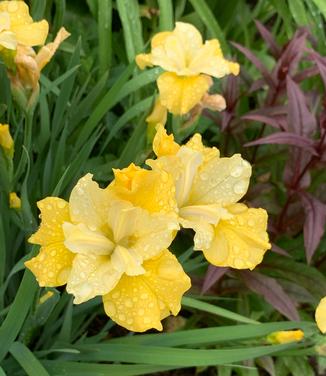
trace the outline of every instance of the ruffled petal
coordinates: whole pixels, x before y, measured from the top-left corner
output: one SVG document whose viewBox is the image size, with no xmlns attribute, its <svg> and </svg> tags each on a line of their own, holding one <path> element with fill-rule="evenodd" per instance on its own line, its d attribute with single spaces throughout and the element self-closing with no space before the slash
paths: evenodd
<svg viewBox="0 0 326 376">
<path fill-rule="evenodd" d="M 166 130 L 162 124 L 158 124 L 157 128 L 155 129 L 157 130 L 153 141 L 153 150 L 157 157 L 165 156 L 170 155 L 175 155 L 181 147 L 174 141 L 174 137 L 173 134 L 167 135 L 167 134 Z"/>
<path fill-rule="evenodd" d="M 44 44 L 48 34 L 49 28 L 48 22 L 45 20 L 28 24 L 22 24 L 14 26 L 11 26 L 11 31 L 15 33 L 16 38 L 18 42 L 23 45 L 32 47 L 33 46 L 43 45 Z"/>
<path fill-rule="evenodd" d="M 268 240 L 268 235 L 266 231 L 267 227 L 267 214 L 265 210 L 261 209 L 248 208 L 243 204 L 235 204 L 228 208 L 229 212 L 233 215 L 233 218 L 220 221 L 215 228 L 215 236 L 209 249 L 203 249 L 204 255 L 209 262 L 216 266 L 225 266 L 240 269 L 254 269 L 262 260 L 265 253 L 271 246 Z"/>
<path fill-rule="evenodd" d="M 155 160 L 147 160 L 146 164 L 150 166 L 155 171 L 165 171 L 173 177 L 176 191 L 175 195 L 178 206 L 180 208 L 188 202 L 194 179 L 197 173 L 197 171 L 202 162 L 202 154 L 183 145 L 179 150 L 176 155 L 173 155 L 161 157 Z"/>
<path fill-rule="evenodd" d="M 152 213 L 158 212 L 163 213 L 175 212 L 177 209 L 175 198 L 175 190 L 173 178 L 166 171 L 154 171 L 146 170 L 132 164 L 128 167 L 122 170 L 114 169 L 115 180 L 109 185 L 108 190 L 114 195 L 118 196 L 120 199 L 128 201 L 135 206 L 140 207 Z"/>
<path fill-rule="evenodd" d="M 66 284 L 71 271 L 72 263 L 75 255 L 65 248 L 62 242 L 58 242 L 50 245 L 41 247 L 39 254 L 35 257 L 25 263 L 25 266 L 32 271 L 41 287 L 45 286 L 50 287 L 60 286 Z"/>
<path fill-rule="evenodd" d="M 102 230 L 105 226 L 107 221 L 108 209 L 111 201 L 111 197 L 106 189 L 101 189 L 96 182 L 92 180 L 92 174 L 88 174 L 81 178 L 73 189 L 71 193 L 69 201 L 71 222 L 76 223 L 83 223 L 88 226 L 90 230 Z"/>
<path fill-rule="evenodd" d="M 326 333 L 326 296 L 323 298 L 322 298 L 316 309 L 315 314 L 315 319 L 318 327 L 320 331 L 324 334 Z"/>
<path fill-rule="evenodd" d="M 202 142 L 202 136 L 198 133 L 196 133 L 196 134 L 192 136 L 190 140 L 186 143 L 186 146 L 192 150 L 200 152 L 203 156 L 203 163 L 205 163 L 214 158 L 219 158 L 220 154 L 218 149 L 215 147 L 205 147 Z"/>
<path fill-rule="evenodd" d="M 208 204 L 217 204 L 225 206 L 235 203 L 241 199 L 247 191 L 251 174 L 251 167 L 249 163 L 243 159 L 238 153 L 229 158 L 211 158 L 208 162 L 201 165 L 197 175 L 195 177 L 189 201 L 189 205 Z"/>
<path fill-rule="evenodd" d="M 122 274 L 122 272 L 114 268 L 110 260 L 109 256 L 102 256 L 77 254 L 73 261 L 71 272 L 68 279 L 67 286 L 67 291 L 75 296 L 74 303 L 79 304 L 89 300 L 96 296 L 104 295 L 111 291 L 117 284 Z"/>
<path fill-rule="evenodd" d="M 39 230 L 29 238 L 28 242 L 35 244 L 39 244 L 45 246 L 55 243 L 64 241 L 64 235 L 62 227 L 63 223 L 70 220 L 69 209 L 68 203 L 64 200 L 60 198 L 54 197 L 48 197 L 36 203 L 41 212 L 40 216 L 41 220 L 41 224 Z"/>
<path fill-rule="evenodd" d="M 154 328 L 158 330 L 162 330 L 162 325 L 160 321 L 170 313 L 177 315 L 181 307 L 181 300 L 182 296 L 191 286 L 190 280 L 175 257 L 167 249 L 156 258 L 145 262 L 143 266 L 146 271 L 144 275 L 135 277 L 123 276 L 115 288 L 108 294 L 103 297 L 104 309 L 108 316 L 120 325 L 130 330 L 138 332 L 143 332 L 149 329 Z"/>
<path fill-rule="evenodd" d="M 187 76 L 179 76 L 174 73 L 169 72 L 165 72 L 158 77 L 157 83 L 159 90 L 161 102 L 169 111 L 175 115 L 182 115 L 188 113 L 193 107 L 199 103 L 203 96 L 208 90 L 211 83 L 211 78 L 205 75 Z"/>
<path fill-rule="evenodd" d="M 239 75 L 239 65 L 236 63 L 230 62 L 224 59 L 218 40 L 214 39 L 205 42 L 203 46 L 197 50 L 189 66 L 189 68 L 193 73 L 198 74 L 203 73 L 217 78 L 221 78 L 231 73 L 235 75 Z"/>
</svg>

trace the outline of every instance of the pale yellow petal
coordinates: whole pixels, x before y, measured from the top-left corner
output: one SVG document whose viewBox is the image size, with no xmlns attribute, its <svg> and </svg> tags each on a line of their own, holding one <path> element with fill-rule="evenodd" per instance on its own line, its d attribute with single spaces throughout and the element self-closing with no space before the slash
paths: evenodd
<svg viewBox="0 0 326 376">
<path fill-rule="evenodd" d="M 114 243 L 108 239 L 108 238 L 105 234 L 95 230 L 93 231 L 88 228 L 85 224 L 81 223 L 76 225 L 66 222 L 62 226 L 63 230 L 65 239 L 64 244 L 70 251 L 74 253 L 87 254 L 91 253 L 95 255 L 109 255 L 114 248 Z"/>
<path fill-rule="evenodd" d="M 62 242 L 55 243 L 51 243 L 50 245 L 41 247 L 39 254 L 35 257 L 25 263 L 25 266 L 32 271 L 41 287 L 51 287 L 60 286 L 66 284 L 71 271 L 72 263 L 75 255 L 65 248 Z"/>
<path fill-rule="evenodd" d="M 183 145 L 179 150 L 176 155 L 173 155 L 161 157 L 155 160 L 147 160 L 146 164 L 150 166 L 154 171 L 166 171 L 173 177 L 175 186 L 175 195 L 178 206 L 180 208 L 188 202 L 194 179 L 197 173 L 197 171 L 202 162 L 202 154 Z"/>
<path fill-rule="evenodd" d="M 218 78 L 220 78 L 231 73 L 235 75 L 239 74 L 239 64 L 230 62 L 224 59 L 218 40 L 214 39 L 213 40 L 207 41 L 205 43 L 201 48 L 197 50 L 189 66 L 189 68 L 193 73 L 198 74 L 202 73 Z"/>
<path fill-rule="evenodd" d="M 194 106 L 198 104 L 209 88 L 211 82 L 209 77 L 204 75 L 192 76 L 178 76 L 174 73 L 166 72 L 159 76 L 157 83 L 159 89 L 161 102 L 169 111 L 175 115 L 183 115 L 190 111 Z"/>
<path fill-rule="evenodd" d="M 151 40 L 151 48 L 155 48 L 161 45 L 163 45 L 167 38 L 167 37 L 171 36 L 173 32 L 167 31 L 163 31 L 165 32 L 160 32 L 154 35 L 152 39 Z"/>
<path fill-rule="evenodd" d="M 162 326 L 160 321 L 170 313 L 177 315 L 181 307 L 181 299 L 183 294 L 189 289 L 191 284 L 189 278 L 185 273 L 175 257 L 168 250 L 164 250 L 161 255 L 154 259 L 145 262 L 143 266 L 146 271 L 145 275 L 133 277 L 123 276 L 114 290 L 103 297 L 104 308 L 108 316 L 120 325 L 132 331 L 141 332 L 154 328 L 158 330 L 162 330 Z"/>
<path fill-rule="evenodd" d="M 233 214 L 233 218 L 220 221 L 215 228 L 215 235 L 210 248 L 203 250 L 206 259 L 215 266 L 224 266 L 239 269 L 254 269 L 262 260 L 265 253 L 271 246 L 268 240 L 267 227 L 267 214 L 265 210 L 249 208 L 242 204 L 237 204 L 228 208 L 231 214 Z"/>
<path fill-rule="evenodd" d="M 156 213 L 150 214 L 143 210 L 138 216 L 132 243 L 130 244 L 130 248 L 136 251 L 142 258 L 142 260 L 148 260 L 156 256 L 170 246 L 179 228 L 178 219 L 176 215 L 162 214 Z"/>
<path fill-rule="evenodd" d="M 218 204 L 225 206 L 235 203 L 241 199 L 247 191 L 251 174 L 251 167 L 249 163 L 243 159 L 238 153 L 229 158 L 212 158 L 206 163 L 202 164 L 194 180 L 189 200 L 189 205 L 208 204 Z"/>
<path fill-rule="evenodd" d="M 12 50 L 16 50 L 17 46 L 17 41 L 16 37 L 14 33 L 10 31 L 4 31 L 0 32 L 0 46 L 4 47 L 4 48 Z"/>
<path fill-rule="evenodd" d="M 323 298 L 322 298 L 316 309 L 315 314 L 315 319 L 318 327 L 320 331 L 324 334 L 326 333 L 326 296 Z"/>
<path fill-rule="evenodd" d="M 146 170 L 132 164 L 128 167 L 122 170 L 114 169 L 115 180 L 109 186 L 108 190 L 119 197 L 119 198 L 130 202 L 135 206 L 137 206 L 147 210 L 153 213 L 157 212 L 166 213 L 176 211 L 175 190 L 173 178 L 166 172 L 162 171 L 154 171 Z"/>
<path fill-rule="evenodd" d="M 88 226 L 90 230 L 102 230 L 105 226 L 107 221 L 108 209 L 111 201 L 111 197 L 106 189 L 101 189 L 96 182 L 92 180 L 92 174 L 87 174 L 78 181 L 71 193 L 69 201 L 71 222 L 76 223 L 83 223 Z"/>
<path fill-rule="evenodd" d="M 8 12 L 0 12 L 0 33 L 5 30 L 9 30 L 10 28 L 10 16 Z"/>
<path fill-rule="evenodd" d="M 202 140 L 202 136 L 198 133 L 196 133 L 196 134 L 192 136 L 190 140 L 186 143 L 186 146 L 191 149 L 200 152 L 203 156 L 203 163 L 207 162 L 211 159 L 217 157 L 217 159 L 220 155 L 219 150 L 215 147 L 207 147 L 203 145 Z"/>
<path fill-rule="evenodd" d="M 44 44 L 48 34 L 49 26 L 46 20 L 41 21 L 28 24 L 22 24 L 14 26 L 11 26 L 11 31 L 14 32 L 18 43 L 27 46 L 36 46 Z"/>
<path fill-rule="evenodd" d="M 166 123 L 167 117 L 167 109 L 161 103 L 160 98 L 158 98 L 155 103 L 152 111 L 150 115 L 146 118 L 146 122 L 150 124 L 159 124 L 163 125 Z"/>
<path fill-rule="evenodd" d="M 41 220 L 41 225 L 37 232 L 30 237 L 28 241 L 34 244 L 39 244 L 45 246 L 55 243 L 59 242 L 63 243 L 64 237 L 62 226 L 64 222 L 66 222 L 70 220 L 68 203 L 64 200 L 60 198 L 54 197 L 48 197 L 36 203 L 41 212 L 40 216 Z"/>
<path fill-rule="evenodd" d="M 156 128 L 156 133 L 153 142 L 153 150 L 157 157 L 159 157 L 169 155 L 175 155 L 181 147 L 174 141 L 174 137 L 173 134 L 167 135 L 167 134 L 166 130 L 162 124 L 158 124 Z"/>
<path fill-rule="evenodd" d="M 138 54 L 135 58 L 136 63 L 138 67 L 142 70 L 146 68 L 147 67 L 151 67 L 153 66 L 152 59 L 152 55 L 150 54 Z"/>
<path fill-rule="evenodd" d="M 104 295 L 111 291 L 117 284 L 121 276 L 122 272 L 115 269 L 112 265 L 109 256 L 98 256 L 91 254 L 87 255 L 81 254 L 77 254 L 74 258 L 70 275 L 67 284 L 67 291 L 75 296 L 74 303 L 79 304 L 95 297 Z"/>
<path fill-rule="evenodd" d="M 127 276 L 135 276 L 140 275 L 146 273 L 142 265 L 143 259 L 134 248 L 127 248 L 119 245 L 115 248 L 111 257 L 111 261 L 113 266 L 116 270 L 120 270 L 124 272 Z"/>
<path fill-rule="evenodd" d="M 213 225 L 209 223 L 199 219 L 195 221 L 191 221 L 183 218 L 181 216 L 180 220 L 180 224 L 181 224 L 183 228 L 188 228 L 193 229 L 195 233 L 194 238 L 194 248 L 195 250 L 199 250 L 206 249 L 210 247 L 214 238 L 214 227 Z"/>
<path fill-rule="evenodd" d="M 63 26 L 58 32 L 55 39 L 52 43 L 48 43 L 47 45 L 43 46 L 37 54 L 35 59 L 39 68 L 40 72 L 44 67 L 51 59 L 62 42 L 70 36 L 70 34 Z"/>
</svg>

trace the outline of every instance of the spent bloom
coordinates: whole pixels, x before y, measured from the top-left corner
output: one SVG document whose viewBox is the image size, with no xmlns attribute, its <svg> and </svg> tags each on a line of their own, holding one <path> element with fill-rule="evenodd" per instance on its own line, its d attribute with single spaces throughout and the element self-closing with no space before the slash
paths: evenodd
<svg viewBox="0 0 326 376">
<path fill-rule="evenodd" d="M 44 20 L 35 23 L 29 14 L 29 7 L 22 1 L 0 1 L 0 56 L 7 67 L 13 94 L 20 105 L 24 108 L 28 108 L 32 106 L 38 94 L 38 83 L 41 71 L 50 60 L 61 43 L 64 40 L 70 35 L 64 28 L 60 29 L 54 41 L 44 46 L 48 34 L 49 28 L 48 22 Z M 36 53 L 33 46 L 42 46 L 40 50 Z"/>
<path fill-rule="evenodd" d="M 160 32 L 153 37 L 151 41 L 151 52 L 148 54 L 140 54 L 136 56 L 136 62 L 141 70 L 148 66 L 160 66 L 165 72 L 160 75 L 157 81 L 161 103 L 172 113 L 176 115 L 181 115 L 187 113 L 201 101 L 204 95 L 212 84 L 212 77 L 221 78 L 229 74 L 237 75 L 239 72 L 239 64 L 227 61 L 224 57 L 218 39 L 209 40 L 204 43 L 198 30 L 192 25 L 187 23 L 177 22 L 174 31 Z"/>
<path fill-rule="evenodd" d="M 323 298 L 322 298 L 316 309 L 315 314 L 315 319 L 318 327 L 323 334 L 325 334 L 326 332 L 326 296 Z"/>
<path fill-rule="evenodd" d="M 238 202 L 247 191 L 251 174 L 251 166 L 238 153 L 229 158 L 220 158 L 219 151 L 214 147 L 205 147 L 202 143 L 200 134 L 196 134 L 184 145 L 180 146 L 174 140 L 173 135 L 168 135 L 162 125 L 159 125 L 153 141 L 153 149 L 158 159 L 145 161 L 155 171 L 165 171 L 173 177 L 175 185 L 175 196 L 178 208 L 179 222 L 185 228 L 190 228 L 195 231 L 194 244 L 196 250 L 202 250 L 207 260 L 217 266 L 228 266 L 239 269 L 252 269 L 261 262 L 265 252 L 270 246 L 266 230 L 267 226 L 267 212 L 263 209 L 249 208 L 245 205 Z"/>
<path fill-rule="evenodd" d="M 179 227 L 176 218 L 173 214 L 149 211 L 113 196 L 110 189 L 101 189 L 92 179 L 91 175 L 87 173 L 77 184 L 72 191 L 68 202 L 56 197 L 48 197 L 38 203 L 42 220 L 40 228 L 28 241 L 42 246 L 37 256 L 26 262 L 26 266 L 33 272 L 41 286 L 59 286 L 67 283 L 67 291 L 74 295 L 76 304 L 84 302 L 96 296 L 102 296 L 105 310 L 112 319 L 121 325 L 133 331 L 144 331 L 151 328 L 163 329 L 160 320 L 171 313 L 176 314 L 180 311 L 180 303 L 183 293 L 190 288 L 190 281 L 176 259 L 167 249 Z"/>
</svg>

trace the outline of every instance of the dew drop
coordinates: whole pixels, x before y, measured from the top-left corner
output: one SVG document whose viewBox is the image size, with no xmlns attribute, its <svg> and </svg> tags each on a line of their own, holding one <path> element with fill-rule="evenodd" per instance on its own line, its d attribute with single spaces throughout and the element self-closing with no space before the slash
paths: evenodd
<svg viewBox="0 0 326 376">
<path fill-rule="evenodd" d="M 238 194 L 242 194 L 245 193 L 246 189 L 246 184 L 244 182 L 240 181 L 241 182 L 236 183 L 233 188 L 234 192 L 234 193 Z"/>
<path fill-rule="evenodd" d="M 230 173 L 231 176 L 237 178 L 235 177 L 240 177 L 243 172 L 243 167 L 241 166 L 236 166 Z"/>
</svg>

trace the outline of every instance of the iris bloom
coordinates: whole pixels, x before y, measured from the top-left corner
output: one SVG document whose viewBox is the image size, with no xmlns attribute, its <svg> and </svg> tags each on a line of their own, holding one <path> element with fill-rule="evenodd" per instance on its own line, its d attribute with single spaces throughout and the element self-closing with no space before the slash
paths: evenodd
<svg viewBox="0 0 326 376">
<path fill-rule="evenodd" d="M 322 298 L 319 304 L 316 309 L 315 315 L 315 319 L 318 327 L 323 334 L 325 334 L 326 332 L 326 296 L 323 298 Z"/>
<path fill-rule="evenodd" d="M 243 204 L 238 202 L 247 191 L 251 174 L 251 165 L 237 154 L 229 158 L 220 158 L 218 150 L 214 147 L 210 148 L 203 145 L 199 134 L 195 134 L 185 145 L 181 146 L 174 142 L 173 135 L 167 135 L 165 129 L 160 125 L 153 142 L 153 149 L 158 158 L 146 162 L 155 171 L 166 171 L 173 177 L 176 190 L 175 194 L 178 210 L 180 224 L 185 228 L 190 228 L 195 231 L 194 244 L 196 250 L 202 250 L 207 260 L 217 266 L 227 266 L 239 269 L 252 269 L 261 262 L 264 254 L 270 247 L 266 230 L 267 226 L 267 215 L 266 210 L 250 208 Z"/>
<path fill-rule="evenodd" d="M 153 37 L 151 43 L 151 53 L 147 54 L 141 54 L 136 57 L 136 62 L 141 70 L 148 66 L 160 66 L 165 72 L 159 76 L 157 83 L 159 91 L 161 103 L 172 113 L 176 115 L 181 115 L 188 112 L 201 101 L 204 95 L 208 90 L 212 83 L 211 77 L 221 78 L 229 74 L 237 75 L 239 72 L 239 65 L 224 59 L 218 40 L 216 39 L 209 40 L 204 43 L 198 30 L 190 24 L 177 22 L 175 29 L 171 32 L 160 32 Z"/>
<path fill-rule="evenodd" d="M 48 197 L 38 203 L 42 220 L 40 229 L 28 240 L 32 243 L 41 245 L 40 254 L 26 262 L 26 266 L 35 274 L 40 286 L 59 286 L 67 283 L 67 291 L 74 295 L 76 304 L 84 302 L 96 296 L 102 296 L 105 310 L 114 321 L 131 330 L 142 331 L 152 328 L 162 329 L 160 320 L 171 313 L 177 314 L 180 309 L 181 296 L 190 286 L 190 281 L 173 255 L 167 249 L 179 227 L 175 216 L 162 213 L 152 213 L 139 207 L 134 206 L 129 202 L 114 198 L 109 190 L 99 188 L 89 174 L 80 179 L 72 191 L 69 202 L 55 197 Z"/>
<path fill-rule="evenodd" d="M 14 142 L 10 133 L 8 124 L 0 124 L 0 148 L 1 146 L 5 154 L 6 155 L 10 157 L 14 156 L 13 155 L 14 149 Z"/>
<path fill-rule="evenodd" d="M 10 208 L 16 209 L 20 209 L 21 207 L 21 200 L 16 193 L 17 192 L 10 192 L 9 197 L 9 204 Z"/>
<path fill-rule="evenodd" d="M 30 47 L 44 44 L 47 36 L 49 27 L 47 21 L 43 20 L 39 22 L 34 22 L 30 16 L 28 6 L 22 1 L 0 1 L 0 54 L 5 49 L 16 50 L 17 44 L 19 44 Z"/>
</svg>

